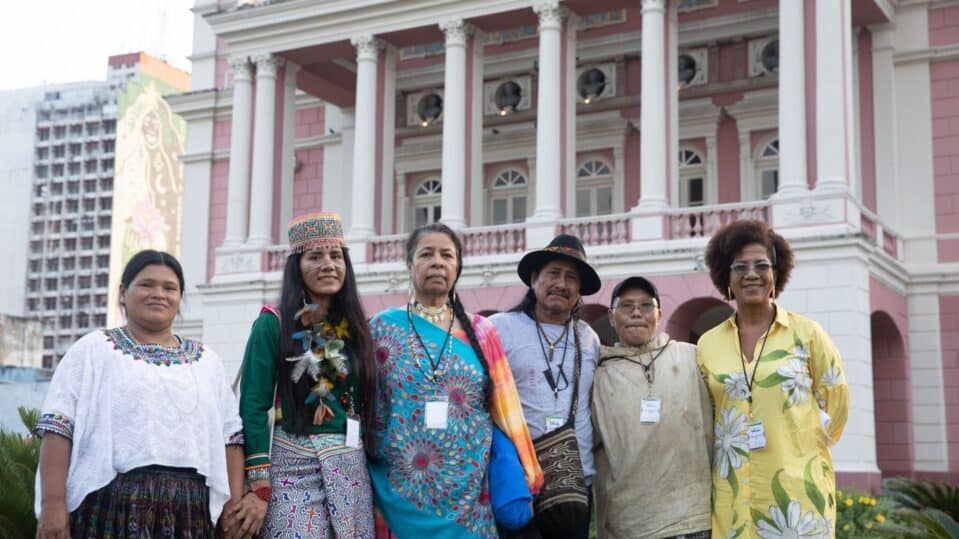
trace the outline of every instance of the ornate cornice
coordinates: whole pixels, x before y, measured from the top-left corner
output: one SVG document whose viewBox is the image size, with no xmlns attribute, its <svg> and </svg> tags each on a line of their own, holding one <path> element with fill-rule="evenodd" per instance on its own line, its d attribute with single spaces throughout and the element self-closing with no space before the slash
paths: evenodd
<svg viewBox="0 0 959 539">
<path fill-rule="evenodd" d="M 538 15 L 539 21 L 539 26 L 540 30 L 546 28 L 553 29 L 557 29 L 561 27 L 562 21 L 568 14 L 568 10 L 561 7 L 558 0 L 547 0 L 536 3 L 533 7 L 534 12 Z"/>
<path fill-rule="evenodd" d="M 233 80 L 250 80 L 252 77 L 252 67 L 248 57 L 244 55 L 239 55 L 235 56 L 231 56 L 228 61 L 233 71 Z"/>
<path fill-rule="evenodd" d="M 444 33 L 446 46 L 455 45 L 464 46 L 468 36 L 474 34 L 474 26 L 464 23 L 462 19 L 455 19 L 442 22 L 438 25 Z"/>
<path fill-rule="evenodd" d="M 267 53 L 253 55 L 250 60 L 256 65 L 257 71 L 257 77 L 270 77 L 275 78 L 278 70 L 284 64 L 284 60 L 277 56 Z"/>
<path fill-rule="evenodd" d="M 385 43 L 379 39 L 369 35 L 354 36 L 350 40 L 352 45 L 357 49 L 357 61 L 370 60 L 376 60 L 380 50 L 385 49 Z"/>
</svg>

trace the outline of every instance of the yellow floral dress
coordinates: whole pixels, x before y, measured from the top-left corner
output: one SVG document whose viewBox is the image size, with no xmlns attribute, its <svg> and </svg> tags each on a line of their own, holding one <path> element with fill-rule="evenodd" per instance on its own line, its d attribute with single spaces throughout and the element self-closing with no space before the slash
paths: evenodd
<svg viewBox="0 0 959 539">
<path fill-rule="evenodd" d="M 840 356 L 827 334 L 816 322 L 779 307 L 769 333 L 757 341 L 753 356 L 758 358 L 744 369 L 735 317 L 731 317 L 703 335 L 698 344 L 698 362 L 709 387 L 714 407 L 713 491 L 712 530 L 714 538 L 834 537 L 836 512 L 835 479 L 829 446 L 838 441 L 848 418 L 848 390 Z M 749 428 L 760 421 L 765 434 L 765 448 L 749 450 Z M 751 404 L 749 382 L 756 367 Z"/>
</svg>

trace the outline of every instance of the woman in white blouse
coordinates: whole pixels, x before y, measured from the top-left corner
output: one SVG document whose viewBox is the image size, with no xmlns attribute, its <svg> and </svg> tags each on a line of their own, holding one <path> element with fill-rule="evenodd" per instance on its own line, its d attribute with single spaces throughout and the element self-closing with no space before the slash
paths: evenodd
<svg viewBox="0 0 959 539">
<path fill-rule="evenodd" d="M 243 486 L 243 437 L 237 404 L 217 354 L 196 341 L 177 337 L 171 329 L 185 288 L 180 263 L 168 253 L 146 250 L 133 255 L 121 277 L 120 304 L 128 321 L 125 326 L 91 332 L 72 345 L 56 368 L 36 431 L 42 435 L 36 502 L 39 538 L 82 537 L 212 537 L 221 512 L 229 513 L 232 531 L 242 533 L 243 522 L 234 516 Z"/>
</svg>

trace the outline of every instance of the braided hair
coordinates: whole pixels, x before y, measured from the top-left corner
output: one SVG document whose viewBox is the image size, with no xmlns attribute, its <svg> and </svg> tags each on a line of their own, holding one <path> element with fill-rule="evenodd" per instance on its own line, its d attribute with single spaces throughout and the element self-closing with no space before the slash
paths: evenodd
<svg viewBox="0 0 959 539">
<path fill-rule="evenodd" d="M 455 291 L 455 286 L 462 272 L 463 264 L 463 252 L 462 243 L 458 235 L 446 225 L 441 223 L 430 223 L 417 228 L 408 236 L 406 244 L 406 260 L 408 265 L 412 266 L 415 250 L 422 236 L 432 233 L 446 234 L 454 244 L 457 262 L 456 278 L 448 293 L 450 304 L 456 317 L 467 336 L 471 346 L 482 366 L 485 380 L 484 387 L 484 410 L 490 411 L 492 393 L 492 386 L 489 367 L 470 320 L 461 301 Z"/>
</svg>

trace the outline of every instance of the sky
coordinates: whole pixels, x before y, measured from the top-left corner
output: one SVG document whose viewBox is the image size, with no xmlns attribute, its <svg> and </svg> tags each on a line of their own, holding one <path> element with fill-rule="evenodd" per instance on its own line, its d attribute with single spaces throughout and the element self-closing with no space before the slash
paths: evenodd
<svg viewBox="0 0 959 539">
<path fill-rule="evenodd" d="M 105 80 L 108 56 L 141 51 L 163 59 L 177 67 L 190 71 L 190 63 L 186 56 L 191 55 L 194 16 L 190 10 L 194 0 L 31 0 L 4 2 L 4 13 L 0 17 L 0 91 L 46 84 L 90 80 Z"/>
</svg>

